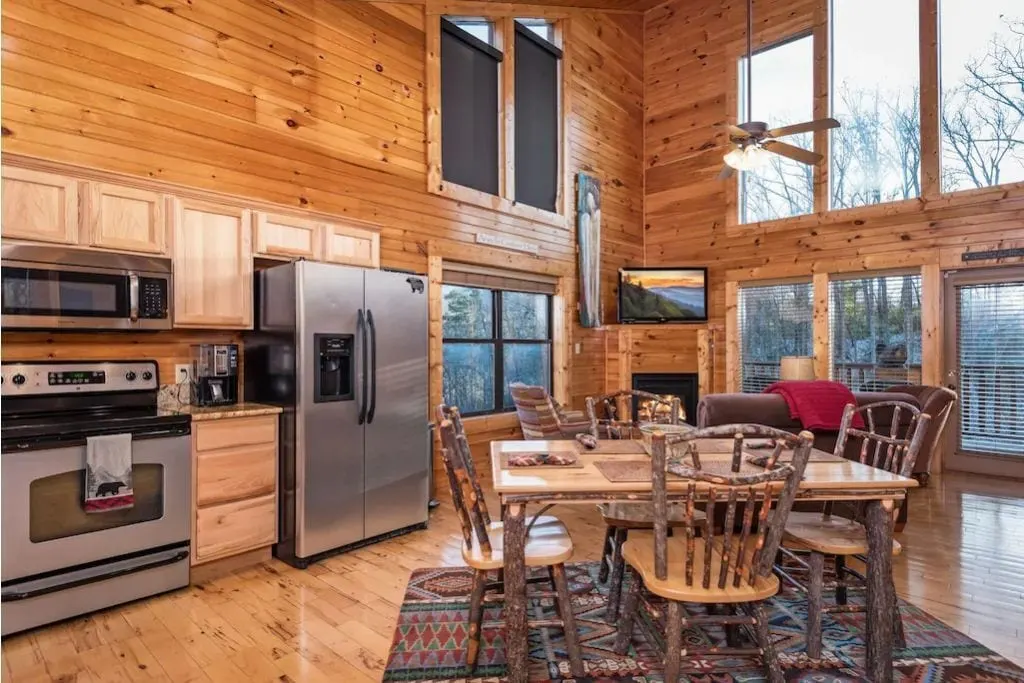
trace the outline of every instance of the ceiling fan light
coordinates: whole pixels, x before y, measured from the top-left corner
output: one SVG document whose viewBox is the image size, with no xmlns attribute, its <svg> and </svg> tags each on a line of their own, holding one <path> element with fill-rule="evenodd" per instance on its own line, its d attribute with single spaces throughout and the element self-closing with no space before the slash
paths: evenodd
<svg viewBox="0 0 1024 683">
<path fill-rule="evenodd" d="M 724 157 L 724 163 L 733 168 L 739 170 L 743 170 L 744 152 L 741 148 L 732 148 Z"/>
</svg>

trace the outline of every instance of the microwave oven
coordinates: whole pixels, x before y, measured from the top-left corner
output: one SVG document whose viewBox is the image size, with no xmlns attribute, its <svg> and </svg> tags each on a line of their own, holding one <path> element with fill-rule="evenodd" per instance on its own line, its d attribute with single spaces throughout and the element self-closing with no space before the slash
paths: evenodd
<svg viewBox="0 0 1024 683">
<path fill-rule="evenodd" d="M 172 271 L 170 259 L 49 246 L 6 244 L 0 250 L 0 292 L 2 299 L 0 325 L 8 329 L 148 330 L 171 329 Z"/>
</svg>

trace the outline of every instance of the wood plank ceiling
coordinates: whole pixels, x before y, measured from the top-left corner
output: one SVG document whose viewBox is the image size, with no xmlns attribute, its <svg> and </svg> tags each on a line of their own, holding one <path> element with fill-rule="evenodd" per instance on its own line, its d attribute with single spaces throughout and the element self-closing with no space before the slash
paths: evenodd
<svg viewBox="0 0 1024 683">
<path fill-rule="evenodd" d="M 509 0 L 477 0 L 482 3 L 499 5 L 504 4 L 517 4 L 521 7 L 534 6 L 540 8 L 592 9 L 610 12 L 636 12 L 641 13 L 654 8 L 666 2 L 668 0 L 533 0 L 527 4 L 510 2 Z M 381 2 L 387 2 L 422 5 L 431 3 L 435 0 L 381 0 Z"/>
</svg>

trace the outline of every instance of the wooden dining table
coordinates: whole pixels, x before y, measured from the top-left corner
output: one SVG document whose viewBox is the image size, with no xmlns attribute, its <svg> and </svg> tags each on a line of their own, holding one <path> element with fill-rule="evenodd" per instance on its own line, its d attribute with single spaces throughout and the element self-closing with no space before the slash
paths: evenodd
<svg viewBox="0 0 1024 683">
<path fill-rule="evenodd" d="M 612 481 L 594 464 L 601 461 L 636 461 L 648 458 L 635 442 L 623 441 L 619 449 L 608 441 L 602 441 L 597 452 L 587 451 L 575 441 L 519 441 L 492 441 L 491 464 L 494 490 L 498 493 L 504 516 L 503 540 L 505 593 L 506 651 L 509 683 L 526 683 L 528 671 L 528 644 L 525 542 L 527 531 L 527 507 L 569 504 L 591 504 L 616 501 L 651 501 L 651 483 L 649 477 L 642 481 Z M 914 480 L 814 449 L 797 494 L 797 501 L 860 501 L 866 504 L 865 524 L 869 543 L 867 574 L 866 676 L 870 681 L 892 681 L 894 626 L 892 596 L 889 588 L 892 574 L 892 528 L 895 503 L 905 498 L 907 490 L 918 485 Z M 508 467 L 507 456 L 518 453 L 546 453 L 567 452 L 577 454 L 580 467 Z M 696 441 L 702 461 L 732 458 L 732 440 L 710 439 Z M 690 481 L 670 477 L 667 483 L 669 500 L 684 493 Z M 698 483 L 698 495 L 709 488 L 706 484 Z"/>
</svg>

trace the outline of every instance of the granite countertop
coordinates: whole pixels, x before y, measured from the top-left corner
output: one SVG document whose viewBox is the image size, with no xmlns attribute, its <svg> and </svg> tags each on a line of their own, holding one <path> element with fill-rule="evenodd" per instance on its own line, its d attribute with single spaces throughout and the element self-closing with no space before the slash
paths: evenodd
<svg viewBox="0 0 1024 683">
<path fill-rule="evenodd" d="M 283 411 L 281 407 L 251 402 L 241 402 L 233 405 L 213 406 L 197 406 L 193 405 L 165 406 L 161 407 L 161 414 L 190 414 L 193 421 L 197 421 L 279 414 Z"/>
</svg>

